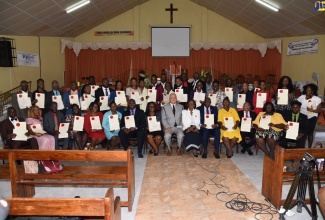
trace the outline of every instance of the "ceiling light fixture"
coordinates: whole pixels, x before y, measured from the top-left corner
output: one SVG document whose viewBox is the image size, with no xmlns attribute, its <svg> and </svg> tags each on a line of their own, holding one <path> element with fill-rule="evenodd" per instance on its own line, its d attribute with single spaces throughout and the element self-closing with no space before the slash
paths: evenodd
<svg viewBox="0 0 325 220">
<path fill-rule="evenodd" d="M 277 12 L 279 11 L 279 9 L 272 5 L 262 0 L 254 0 L 257 2 L 273 10 Z"/>
<path fill-rule="evenodd" d="M 81 7 L 85 6 L 86 4 L 90 3 L 90 0 L 85 0 L 81 1 L 71 6 L 66 9 L 66 12 L 69 13 L 76 10 Z"/>
</svg>

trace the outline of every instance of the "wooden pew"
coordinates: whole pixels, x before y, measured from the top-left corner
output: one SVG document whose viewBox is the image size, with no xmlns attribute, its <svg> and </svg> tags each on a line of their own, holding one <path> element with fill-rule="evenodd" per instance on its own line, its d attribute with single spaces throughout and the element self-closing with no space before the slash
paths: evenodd
<svg viewBox="0 0 325 220">
<path fill-rule="evenodd" d="M 41 150 L 12 150 L 9 155 L 10 163 L 10 175 L 12 191 L 12 197 L 31 197 L 35 194 L 30 192 L 25 187 L 30 187 L 34 188 L 37 185 L 59 186 L 68 185 L 95 186 L 122 187 L 128 189 L 128 200 L 121 202 L 121 206 L 128 207 L 128 211 L 132 211 L 135 191 L 134 160 L 131 150 L 130 149 L 126 151 L 88 151 L 72 150 L 68 151 L 60 150 L 51 151 Z M 19 160 L 59 160 L 63 165 L 63 169 L 60 173 L 52 174 L 29 174 L 18 170 L 15 161 Z"/>
<path fill-rule="evenodd" d="M 285 163 L 285 161 L 294 160 L 298 160 L 300 161 L 307 152 L 317 159 L 318 158 L 325 158 L 325 148 L 313 149 L 285 149 L 279 146 L 276 146 L 275 154 L 275 158 L 274 160 L 267 156 L 264 156 L 263 174 L 262 183 L 262 195 L 264 196 L 278 209 L 283 205 L 285 201 L 286 195 L 284 195 L 284 199 L 282 199 L 282 195 L 283 183 L 288 183 L 291 187 L 291 183 L 292 183 L 296 173 L 290 172 L 283 172 L 284 166 L 290 166 L 290 163 Z M 325 170 L 319 172 L 321 180 L 325 180 Z M 313 174 L 314 181 L 317 181 L 316 170 Z M 306 202 L 309 203 L 309 199 L 306 199 Z M 308 191 L 306 194 L 308 198 Z M 295 199 L 291 202 L 294 203 Z"/>
<path fill-rule="evenodd" d="M 116 197 L 114 201 L 114 192 L 112 188 L 109 188 L 104 198 L 12 198 L 8 199 L 10 206 L 9 214 L 12 216 L 81 216 L 102 217 L 106 220 L 121 220 L 121 210 L 120 197 Z"/>
<path fill-rule="evenodd" d="M 0 179 L 10 179 L 9 165 L 7 164 L 4 164 L 0 165 Z M 9 160 L 9 150 L 0 150 L 0 160 Z"/>
</svg>

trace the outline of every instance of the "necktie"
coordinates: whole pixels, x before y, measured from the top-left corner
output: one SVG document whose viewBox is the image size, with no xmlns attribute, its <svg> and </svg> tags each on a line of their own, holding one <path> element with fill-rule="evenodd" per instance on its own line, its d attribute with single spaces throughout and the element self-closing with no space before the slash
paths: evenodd
<svg viewBox="0 0 325 220">
<path fill-rule="evenodd" d="M 296 115 L 294 115 L 294 122 L 296 122 Z"/>
<path fill-rule="evenodd" d="M 249 118 L 248 113 L 247 111 L 246 114 L 246 118 Z"/>
<path fill-rule="evenodd" d="M 209 109 L 210 108 L 207 108 L 206 113 L 206 114 L 210 114 Z"/>
<path fill-rule="evenodd" d="M 57 115 L 55 114 L 53 115 L 54 119 L 55 129 L 53 130 L 57 131 L 58 129 L 58 124 Z"/>
<path fill-rule="evenodd" d="M 173 105 L 173 110 L 172 108 L 174 116 L 175 116 L 175 105 Z"/>
<path fill-rule="evenodd" d="M 105 90 L 105 96 L 108 96 L 108 92 L 106 87 Z"/>
</svg>

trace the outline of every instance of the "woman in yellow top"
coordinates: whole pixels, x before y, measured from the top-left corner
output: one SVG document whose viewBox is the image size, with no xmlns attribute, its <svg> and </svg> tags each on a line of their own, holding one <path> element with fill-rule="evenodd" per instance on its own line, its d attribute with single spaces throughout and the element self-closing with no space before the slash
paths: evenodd
<svg viewBox="0 0 325 220">
<path fill-rule="evenodd" d="M 237 111 L 229 106 L 230 105 L 230 101 L 228 97 L 223 98 L 223 108 L 221 108 L 218 112 L 218 122 L 220 126 L 221 130 L 221 141 L 223 142 L 227 149 L 227 158 L 231 158 L 233 156 L 233 152 L 232 149 L 236 144 L 240 142 L 242 138 L 241 137 L 239 128 L 239 124 L 240 120 Z M 232 119 L 234 124 L 230 126 L 232 127 L 226 127 L 226 123 Z"/>
<path fill-rule="evenodd" d="M 256 141 L 257 145 L 261 148 L 264 153 L 274 159 L 274 157 L 275 147 L 278 141 L 282 134 L 282 132 L 284 128 L 287 124 L 283 118 L 281 114 L 275 112 L 275 108 L 273 104 L 270 102 L 266 102 L 263 107 L 263 111 L 259 113 L 254 122 L 253 121 L 253 126 L 256 130 L 256 135 L 255 133 Z M 268 128 L 261 128 L 260 125 L 260 119 L 266 116 L 271 116 L 270 121 L 269 125 L 268 123 Z M 270 151 L 266 148 L 266 142 L 268 146 L 270 150 Z"/>
</svg>

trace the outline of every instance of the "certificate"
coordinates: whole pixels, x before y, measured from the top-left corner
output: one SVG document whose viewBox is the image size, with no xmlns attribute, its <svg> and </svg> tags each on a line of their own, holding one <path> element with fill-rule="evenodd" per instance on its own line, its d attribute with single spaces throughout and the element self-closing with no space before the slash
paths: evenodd
<svg viewBox="0 0 325 220">
<path fill-rule="evenodd" d="M 131 99 L 135 100 L 136 104 L 142 104 L 141 98 L 139 94 L 139 92 L 134 91 L 130 93 L 130 99 Z"/>
<path fill-rule="evenodd" d="M 90 105 L 86 105 L 89 104 L 85 101 L 80 101 L 81 110 L 87 110 L 89 106 Z"/>
<path fill-rule="evenodd" d="M 118 105 L 125 106 L 127 106 L 127 102 L 125 92 L 123 91 L 116 91 L 115 103 Z"/>
<path fill-rule="evenodd" d="M 243 117 L 241 121 L 241 124 L 240 131 L 245 132 L 250 132 L 251 130 L 251 126 L 252 118 L 247 118 Z"/>
<path fill-rule="evenodd" d="M 290 121 L 288 121 L 288 124 L 289 128 L 286 132 L 286 137 L 287 139 L 291 139 L 296 140 L 298 135 L 299 127 L 299 123 Z"/>
<path fill-rule="evenodd" d="M 91 96 L 95 96 L 95 91 L 100 87 L 96 85 L 92 85 L 91 88 L 90 96 L 91 94 Z"/>
<path fill-rule="evenodd" d="M 11 140 L 27 141 L 27 136 L 25 134 L 27 133 L 26 122 L 15 122 L 13 132 L 13 134 L 16 134 L 16 137 Z"/>
<path fill-rule="evenodd" d="M 109 127 L 110 131 L 120 130 L 120 125 L 117 113 L 116 115 L 110 115 L 108 119 L 109 121 Z"/>
<path fill-rule="evenodd" d="M 186 94 L 180 94 L 179 97 L 180 97 L 179 99 L 177 95 L 177 101 L 182 102 L 187 102 L 188 100 L 188 95 Z"/>
<path fill-rule="evenodd" d="M 45 94 L 43 93 L 35 93 L 35 98 L 37 101 L 36 106 L 38 106 L 40 108 L 44 108 L 45 100 Z"/>
<path fill-rule="evenodd" d="M 87 110 L 90 104 L 90 103 L 95 101 L 95 98 L 89 94 L 83 94 L 83 97 L 85 102 L 83 107 L 86 108 L 81 110 Z"/>
<path fill-rule="evenodd" d="M 217 94 L 209 94 L 209 96 L 208 96 L 211 100 L 211 106 L 216 106 L 216 102 Z"/>
<path fill-rule="evenodd" d="M 75 104 L 77 104 L 79 107 L 80 103 L 79 105 L 79 100 L 78 95 L 69 95 L 69 99 L 70 105 Z"/>
<path fill-rule="evenodd" d="M 267 130 L 270 128 L 269 124 L 271 120 L 271 116 L 267 116 L 263 115 L 260 119 L 260 123 L 259 127 L 264 129 Z"/>
<path fill-rule="evenodd" d="M 187 94 L 185 94 L 183 93 L 183 89 L 176 89 L 175 92 L 177 99 L 177 101 L 182 102 L 187 102 L 188 98 Z"/>
<path fill-rule="evenodd" d="M 59 128 L 59 138 L 68 138 L 69 123 L 60 123 Z"/>
<path fill-rule="evenodd" d="M 124 120 L 125 118 L 125 127 L 128 129 L 133 127 L 137 127 L 135 125 L 134 115 L 129 115 L 131 116 L 125 116 Z"/>
<path fill-rule="evenodd" d="M 90 119 L 91 125 L 91 129 L 96 130 L 101 130 L 102 128 L 100 121 L 99 116 L 91 116 Z"/>
<path fill-rule="evenodd" d="M 279 105 L 287 105 L 288 103 L 288 89 L 278 89 L 277 98 L 278 98 L 277 103 Z"/>
<path fill-rule="evenodd" d="M 307 107 L 309 108 L 313 108 L 313 100 L 312 99 L 308 99 L 307 102 Z"/>
<path fill-rule="evenodd" d="M 149 99 L 148 97 L 147 102 L 156 102 L 156 98 L 157 92 L 155 89 L 148 89 L 148 93 Z"/>
<path fill-rule="evenodd" d="M 60 110 L 64 109 L 64 107 L 61 95 L 57 95 L 59 96 L 52 96 L 52 102 L 56 102 L 57 104 L 57 109 Z"/>
<path fill-rule="evenodd" d="M 237 108 L 243 108 L 243 106 L 246 101 L 246 94 L 238 94 L 237 104 Z"/>
<path fill-rule="evenodd" d="M 80 116 L 74 116 L 73 129 L 73 131 L 83 131 L 84 125 L 84 117 Z"/>
<path fill-rule="evenodd" d="M 25 109 L 31 107 L 31 100 L 27 93 L 19 93 L 21 94 L 17 94 L 17 98 L 18 104 L 20 109 Z"/>
<path fill-rule="evenodd" d="M 31 128 L 34 133 L 46 134 L 44 133 L 46 133 L 43 129 L 41 125 L 42 124 L 33 124 L 35 125 L 31 125 Z"/>
<path fill-rule="evenodd" d="M 110 110 L 108 109 L 110 109 L 108 105 L 108 96 L 100 96 L 99 100 L 100 100 L 101 105 L 100 107 L 100 111 Z"/>
<path fill-rule="evenodd" d="M 163 93 L 163 103 L 165 104 L 169 103 L 169 95 L 165 93 Z"/>
<path fill-rule="evenodd" d="M 205 93 L 194 92 L 194 95 L 193 99 L 196 103 L 196 107 L 198 107 L 202 105 L 200 101 L 204 101 L 205 97 Z"/>
<path fill-rule="evenodd" d="M 228 98 L 229 98 L 230 102 L 233 102 L 233 88 L 231 87 L 226 87 L 225 89 L 225 93 Z"/>
<path fill-rule="evenodd" d="M 156 116 L 150 116 L 146 119 L 148 119 L 148 127 L 150 132 L 158 131 L 162 130 L 161 127 L 161 126 L 160 122 L 157 121 Z"/>
<path fill-rule="evenodd" d="M 233 117 L 224 117 L 224 125 L 227 129 L 227 131 L 233 131 L 234 124 Z"/>
<path fill-rule="evenodd" d="M 214 115 L 212 114 L 205 114 L 204 123 L 205 124 L 207 129 L 213 129 L 212 126 L 213 124 L 214 126 Z"/>
<path fill-rule="evenodd" d="M 266 95 L 268 94 L 264 93 L 261 93 L 257 92 L 256 107 L 259 108 L 263 108 L 264 104 L 266 101 Z"/>
</svg>

